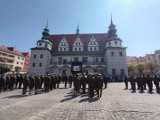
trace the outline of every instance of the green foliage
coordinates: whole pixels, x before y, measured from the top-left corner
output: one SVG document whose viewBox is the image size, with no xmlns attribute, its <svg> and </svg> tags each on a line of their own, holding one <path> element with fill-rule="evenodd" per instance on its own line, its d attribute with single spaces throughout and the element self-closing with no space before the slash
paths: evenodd
<svg viewBox="0 0 160 120">
<path fill-rule="evenodd" d="M 10 71 L 10 69 L 6 66 L 0 66 L 0 74 L 3 74 Z"/>
<path fill-rule="evenodd" d="M 143 63 L 139 63 L 134 66 L 140 74 L 142 74 L 145 68 L 145 64 Z"/>
</svg>

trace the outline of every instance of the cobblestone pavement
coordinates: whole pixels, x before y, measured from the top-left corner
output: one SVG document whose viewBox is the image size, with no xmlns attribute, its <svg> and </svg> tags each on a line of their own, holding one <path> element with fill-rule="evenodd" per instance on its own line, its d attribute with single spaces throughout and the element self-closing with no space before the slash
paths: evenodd
<svg viewBox="0 0 160 120">
<path fill-rule="evenodd" d="M 73 93 L 72 89 L 68 88 L 69 89 L 63 89 L 61 84 L 61 89 L 57 89 L 50 92 L 36 95 L 26 96 L 21 95 L 21 90 L 18 90 L 3 92 L 0 95 L 0 120 L 160 120 L 160 95 L 156 93 L 150 94 L 145 91 L 145 93 L 131 93 L 130 90 L 123 90 L 125 84 L 121 83 L 110 83 L 107 89 L 103 90 L 103 95 L 100 99 L 96 97 L 90 98 L 86 95 L 81 95 L 76 98 L 72 97 Z"/>
</svg>

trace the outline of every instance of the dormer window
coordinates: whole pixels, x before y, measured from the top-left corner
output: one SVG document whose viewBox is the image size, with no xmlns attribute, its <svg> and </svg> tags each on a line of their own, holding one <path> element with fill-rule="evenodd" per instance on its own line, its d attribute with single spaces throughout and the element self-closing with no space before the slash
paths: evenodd
<svg viewBox="0 0 160 120">
<path fill-rule="evenodd" d="M 41 44 L 43 43 L 39 43 L 39 46 L 43 45 Z"/>
<path fill-rule="evenodd" d="M 83 51 L 83 46 L 84 46 L 82 42 L 79 37 L 80 36 L 78 36 L 73 44 L 73 51 Z"/>
</svg>

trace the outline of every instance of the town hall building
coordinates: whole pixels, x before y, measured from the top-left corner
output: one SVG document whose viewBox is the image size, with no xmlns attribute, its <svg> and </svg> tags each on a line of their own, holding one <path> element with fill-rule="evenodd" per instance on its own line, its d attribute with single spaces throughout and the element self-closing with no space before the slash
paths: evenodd
<svg viewBox="0 0 160 120">
<path fill-rule="evenodd" d="M 116 75 L 120 76 L 124 75 L 128 75 L 127 63 L 126 56 L 126 47 L 122 47 L 122 41 L 118 36 L 116 32 L 118 31 L 113 23 L 112 18 L 111 16 L 111 21 L 110 23 L 108 32 L 104 33 L 95 33 L 83 34 L 79 33 L 79 28 L 78 26 L 75 34 L 49 34 L 48 24 L 42 33 L 42 35 L 41 39 L 37 41 L 37 46 L 31 49 L 30 65 L 29 70 L 29 74 L 35 74 L 33 73 L 40 74 L 52 73 L 61 74 L 69 74 L 72 72 L 71 67 L 72 69 L 72 64 L 73 62 L 82 63 L 81 66 L 81 72 L 84 73 L 100 73 L 106 75 L 110 75 L 114 76 Z"/>
</svg>

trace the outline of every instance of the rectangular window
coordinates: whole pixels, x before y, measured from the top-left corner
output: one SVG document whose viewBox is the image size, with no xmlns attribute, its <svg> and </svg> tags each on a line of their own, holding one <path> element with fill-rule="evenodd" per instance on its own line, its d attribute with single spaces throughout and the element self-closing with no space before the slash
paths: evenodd
<svg viewBox="0 0 160 120">
<path fill-rule="evenodd" d="M 96 58 L 96 62 L 98 62 L 98 58 Z"/>
<path fill-rule="evenodd" d="M 119 52 L 119 56 L 122 56 L 123 55 L 122 52 Z"/>
<path fill-rule="evenodd" d="M 39 67 L 42 67 L 42 63 L 39 63 Z"/>
<path fill-rule="evenodd" d="M 22 65 L 23 65 L 23 62 L 19 63 Z"/>
<path fill-rule="evenodd" d="M 45 47 L 47 47 L 47 44 L 45 44 Z"/>
<path fill-rule="evenodd" d="M 111 56 L 113 57 L 114 56 L 114 52 L 111 52 Z"/>
<path fill-rule="evenodd" d="M 88 58 L 87 57 L 83 57 L 83 63 L 84 63 L 88 62 Z"/>
<path fill-rule="evenodd" d="M 101 58 L 101 62 L 104 62 L 104 58 Z"/>
<path fill-rule="evenodd" d="M 35 63 L 33 63 L 32 66 L 35 67 Z"/>
<path fill-rule="evenodd" d="M 20 59 L 20 57 L 17 58 Z"/>
<path fill-rule="evenodd" d="M 77 48 L 75 48 L 75 51 L 77 51 Z"/>
<path fill-rule="evenodd" d="M 66 48 L 64 48 L 64 51 L 66 51 Z"/>
<path fill-rule="evenodd" d="M 16 63 L 19 64 L 19 62 Z"/>
<path fill-rule="evenodd" d="M 40 58 L 43 58 L 43 55 L 41 53 Z"/>
<path fill-rule="evenodd" d="M 81 51 L 81 48 L 79 48 L 79 51 Z"/>
<path fill-rule="evenodd" d="M 98 48 L 94 47 L 94 51 L 98 50 L 96 49 Z"/>
<path fill-rule="evenodd" d="M 79 58 L 78 57 L 74 57 L 74 62 L 78 62 L 79 60 Z"/>
<path fill-rule="evenodd" d="M 63 59 L 63 64 L 67 64 L 67 59 Z"/>
<path fill-rule="evenodd" d="M 90 47 L 90 51 L 92 51 L 92 47 Z"/>
<path fill-rule="evenodd" d="M 59 57 L 58 60 L 59 63 L 62 63 L 62 57 Z"/>
<path fill-rule="evenodd" d="M 32 56 L 35 58 L 36 58 L 36 55 Z"/>
<path fill-rule="evenodd" d="M 43 45 L 41 44 L 43 43 L 39 43 L 39 46 Z"/>
<path fill-rule="evenodd" d="M 115 44 L 117 44 L 117 41 L 114 41 Z"/>
</svg>

